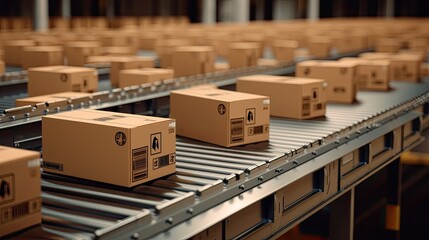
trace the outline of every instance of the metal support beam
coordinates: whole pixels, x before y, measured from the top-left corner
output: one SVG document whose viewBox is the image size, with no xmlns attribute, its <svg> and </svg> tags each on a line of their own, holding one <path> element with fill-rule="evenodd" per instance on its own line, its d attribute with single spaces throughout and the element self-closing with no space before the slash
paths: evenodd
<svg viewBox="0 0 429 240">
<path fill-rule="evenodd" d="M 354 187 L 346 193 L 331 204 L 330 227 L 330 239 L 335 240 L 347 240 L 345 239 L 353 240 L 354 215 L 354 204 L 355 192 Z"/>
<path fill-rule="evenodd" d="M 113 19 L 115 16 L 115 11 L 114 0 L 107 0 L 106 7 L 106 15 L 108 19 Z"/>
<path fill-rule="evenodd" d="M 256 20 L 264 20 L 265 16 L 265 1 L 263 0 L 257 0 L 256 3 Z"/>
<path fill-rule="evenodd" d="M 394 16 L 394 7 L 395 3 L 394 0 L 386 0 L 385 9 L 385 17 L 388 18 L 393 18 Z"/>
<path fill-rule="evenodd" d="M 308 1 L 307 16 L 308 20 L 313 21 L 318 21 L 319 19 L 319 0 L 310 0 Z"/>
<path fill-rule="evenodd" d="M 249 0 L 235 0 L 234 9 L 235 13 L 235 21 L 239 23 L 245 23 L 249 22 L 249 15 L 250 7 Z"/>
<path fill-rule="evenodd" d="M 275 0 L 273 9 L 274 11 L 274 19 L 277 20 L 281 20 L 292 19 L 296 18 L 296 11 L 297 13 L 296 4 L 296 0 Z"/>
<path fill-rule="evenodd" d="M 71 15 L 71 5 L 70 0 L 62 0 L 62 5 L 61 3 L 62 11 L 62 17 L 65 19 L 70 19 Z"/>
<path fill-rule="evenodd" d="M 44 32 L 42 31 L 47 31 L 49 28 L 49 15 L 48 0 L 35 0 L 34 19 L 34 27 L 35 31 Z"/>
<path fill-rule="evenodd" d="M 216 1 L 210 0 L 203 0 L 203 23 L 206 24 L 215 24 L 216 22 Z"/>
<path fill-rule="evenodd" d="M 388 166 L 387 171 L 388 176 L 387 193 L 386 218 L 386 224 L 387 236 L 386 234 L 387 239 L 400 239 L 400 221 L 401 203 L 402 181 L 402 167 L 399 158 L 392 163 Z"/>
<path fill-rule="evenodd" d="M 158 3 L 159 9 L 158 9 L 160 17 L 161 16 L 170 16 L 171 14 L 171 4 L 170 0 L 159 0 Z"/>
</svg>

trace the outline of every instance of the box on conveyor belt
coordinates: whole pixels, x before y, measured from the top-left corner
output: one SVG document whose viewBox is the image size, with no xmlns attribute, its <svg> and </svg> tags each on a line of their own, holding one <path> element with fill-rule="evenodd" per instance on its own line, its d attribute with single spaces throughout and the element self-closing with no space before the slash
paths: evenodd
<svg viewBox="0 0 429 240">
<path fill-rule="evenodd" d="M 328 37 L 324 37 L 320 36 L 321 37 L 312 37 L 308 40 L 306 44 L 310 54 L 312 56 L 320 58 L 324 58 L 330 56 L 332 44 L 332 39 L 331 41 Z"/>
<path fill-rule="evenodd" d="M 294 61 L 295 57 L 295 50 L 299 48 L 299 42 L 294 40 L 274 40 L 272 46 L 272 50 L 275 58 L 280 61 L 290 62 Z"/>
<path fill-rule="evenodd" d="M 22 66 L 22 62 L 23 52 L 24 47 L 35 46 L 35 43 L 36 44 L 34 40 L 16 40 L 12 41 L 6 42 L 4 46 L 3 45 L 4 51 L 4 60 L 7 65 L 18 66 Z"/>
<path fill-rule="evenodd" d="M 92 110 L 77 110 L 42 117 L 43 153 L 43 167 L 44 171 L 128 187 L 135 186 L 175 172 L 175 161 L 176 135 L 174 119 Z"/>
<path fill-rule="evenodd" d="M 121 56 L 111 56 L 101 55 L 97 55 L 95 56 L 88 56 L 86 59 L 86 64 L 109 64 L 110 66 L 110 62 Z"/>
<path fill-rule="evenodd" d="M 120 71 L 119 82 L 119 87 L 121 88 L 129 86 L 138 85 L 146 83 L 150 83 L 174 78 L 174 69 L 148 68 L 140 68 L 138 69 L 128 69 Z"/>
<path fill-rule="evenodd" d="M 377 39 L 375 47 L 376 52 L 383 52 L 394 53 L 398 52 L 401 48 L 402 47 L 400 42 L 399 39 L 391 38 L 381 38 Z"/>
<path fill-rule="evenodd" d="M 134 56 L 125 56 L 123 57 L 118 57 L 111 60 L 110 64 L 110 80 L 111 86 L 115 87 L 119 85 L 119 79 L 120 71 L 123 70 L 128 69 L 149 68 L 153 68 L 154 66 L 154 62 L 153 58 L 148 57 Z"/>
<path fill-rule="evenodd" d="M 400 81 L 419 82 L 420 80 L 420 68 L 422 61 L 420 55 L 410 54 L 398 54 L 393 56 L 390 60 L 391 68 L 391 79 Z"/>
<path fill-rule="evenodd" d="M 388 60 L 395 54 L 384 52 L 365 52 L 367 53 L 363 53 L 359 54 L 359 58 L 362 58 L 368 60 Z"/>
<path fill-rule="evenodd" d="M 0 237 L 4 236 L 28 227 L 41 223 L 41 188 L 40 165 L 40 153 L 21 149 L 0 146 L 0 211 L 1 215 L 0 228 Z"/>
<path fill-rule="evenodd" d="M 172 67 L 174 70 L 175 77 L 181 77 L 200 74 L 204 74 L 215 71 L 214 66 L 216 55 L 214 47 L 208 46 L 184 46 L 175 48 L 173 55 L 173 63 Z"/>
<path fill-rule="evenodd" d="M 421 77 L 428 77 L 429 75 L 429 63 L 422 63 L 420 66 L 420 71 Z"/>
<path fill-rule="evenodd" d="M 86 62 L 86 58 L 89 56 L 93 56 L 100 55 L 102 54 L 102 50 L 100 42 L 94 41 L 75 41 L 73 42 L 69 42 L 65 47 L 65 53 L 67 60 L 67 64 L 71 66 L 83 66 Z"/>
<path fill-rule="evenodd" d="M 229 64 L 231 69 L 235 68 L 239 68 L 257 65 L 257 58 L 258 60 L 260 54 L 259 52 L 261 47 L 260 44 L 256 43 L 246 42 L 240 42 L 236 43 L 231 43 L 230 46 L 228 53 L 228 58 Z"/>
<path fill-rule="evenodd" d="M 64 65 L 64 59 L 63 48 L 59 46 L 33 46 L 31 47 L 24 47 L 23 52 L 22 65 L 24 69 L 27 69 L 33 67 L 51 66 L 56 65 Z"/>
<path fill-rule="evenodd" d="M 5 72 L 5 65 L 4 61 L 0 60 L 0 74 L 6 73 Z"/>
<path fill-rule="evenodd" d="M 46 67 L 28 68 L 28 81 L 27 88 L 29 97 L 50 94 L 69 91 L 76 92 L 96 92 L 98 89 L 98 73 L 96 69 L 92 68 L 65 66 L 50 66 Z"/>
<path fill-rule="evenodd" d="M 279 66 L 280 64 L 280 62 L 276 59 L 263 58 L 259 58 L 257 61 L 257 65 L 260 66 L 272 67 Z"/>
<path fill-rule="evenodd" d="M 304 61 L 297 64 L 296 69 L 296 77 L 311 78 L 325 79 L 328 85 L 326 89 L 327 97 L 327 102 L 352 103 L 355 101 L 356 95 L 356 91 L 357 86 L 355 77 L 356 69 L 357 64 L 353 62 L 341 61 L 320 61 L 313 60 L 309 61 Z"/>
<path fill-rule="evenodd" d="M 16 99 L 15 102 L 17 107 L 29 105 L 34 105 L 40 103 L 47 103 L 51 104 L 57 102 L 66 100 L 66 101 L 74 99 L 74 98 L 78 98 L 91 96 L 91 93 L 73 92 L 61 92 L 59 93 L 43 95 L 32 97 Z"/>
<path fill-rule="evenodd" d="M 245 93 L 217 89 L 209 87 L 205 88 L 198 87 L 182 90 L 172 91 L 170 97 L 170 114 L 177 122 L 177 134 L 183 136 L 218 145 L 230 147 L 269 140 L 269 126 L 270 102 L 269 97 Z"/>
<path fill-rule="evenodd" d="M 131 47 L 127 46 L 107 46 L 109 47 L 104 47 L 103 46 L 102 51 L 104 55 L 115 56 L 128 56 L 133 55 L 135 54 L 133 49 Z"/>
<path fill-rule="evenodd" d="M 191 46 L 192 44 L 190 40 L 191 39 L 187 39 L 181 38 L 183 39 L 159 39 L 155 44 L 155 51 L 160 61 L 160 66 L 163 68 L 168 68 L 172 67 L 173 63 L 173 54 L 176 47 L 185 46 Z"/>
<path fill-rule="evenodd" d="M 326 81 L 321 79 L 307 78 L 300 78 L 280 76 L 264 75 L 255 75 L 242 77 L 237 79 L 237 91 L 268 96 L 270 97 L 271 112 L 271 116 L 283 117 L 301 119 L 306 119 L 324 116 L 326 109 Z"/>
<path fill-rule="evenodd" d="M 358 64 L 356 68 L 356 77 L 357 85 L 358 89 L 371 90 L 377 90 L 386 91 L 390 89 L 390 60 L 369 60 L 361 58 L 356 58 L 348 57 L 340 59 L 340 61 L 349 61 L 354 62 Z"/>
<path fill-rule="evenodd" d="M 230 69 L 230 67 L 228 63 L 224 62 L 215 62 L 214 67 L 215 71 L 224 71 Z"/>
</svg>

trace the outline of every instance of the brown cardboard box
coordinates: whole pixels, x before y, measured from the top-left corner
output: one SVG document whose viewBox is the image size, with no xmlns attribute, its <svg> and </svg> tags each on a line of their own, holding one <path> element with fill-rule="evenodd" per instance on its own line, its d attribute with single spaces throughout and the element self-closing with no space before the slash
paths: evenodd
<svg viewBox="0 0 429 240">
<path fill-rule="evenodd" d="M 191 88 L 189 89 L 172 91 L 170 97 L 170 113 L 171 117 L 176 119 L 177 123 L 177 134 L 183 136 L 215 144 L 228 147 L 269 140 L 269 113 L 270 111 L 269 98 L 264 96 L 210 88 Z"/>
<path fill-rule="evenodd" d="M 46 103 L 52 103 L 65 100 L 70 100 L 75 98 L 86 97 L 91 95 L 90 93 L 74 92 L 63 92 L 59 93 L 44 95 L 33 97 L 23 98 L 17 99 L 15 100 L 16 106 L 17 107 L 29 105 L 34 105 L 36 104 L 45 102 Z"/>
<path fill-rule="evenodd" d="M 122 57 L 120 56 L 108 56 L 102 55 L 100 56 L 88 56 L 86 59 L 86 64 L 110 64 L 111 61 L 113 61 L 119 57 Z"/>
<path fill-rule="evenodd" d="M 127 56 L 134 55 L 135 53 L 130 46 L 109 46 L 107 47 L 103 47 L 102 51 L 104 55 L 117 56 Z"/>
<path fill-rule="evenodd" d="M 162 37 L 161 32 L 156 31 L 148 32 L 145 31 L 140 37 L 140 49 L 149 50 L 155 50 L 155 47 L 156 41 Z"/>
<path fill-rule="evenodd" d="M 221 71 L 230 69 L 229 64 L 225 62 L 215 62 L 214 67 L 216 72 L 217 71 Z"/>
<path fill-rule="evenodd" d="M 31 226 L 36 225 L 41 223 L 41 191 L 40 168 L 40 154 L 36 152 L 1 146 L 0 147 L 0 209 L 2 222 L 0 220 L 0 238 L 6 235 Z"/>
<path fill-rule="evenodd" d="M 429 75 L 429 63 L 423 63 L 420 65 L 420 69 L 421 77 L 428 77 Z"/>
<path fill-rule="evenodd" d="M 365 53 L 359 54 L 359 57 L 364 59 L 371 60 L 388 60 L 395 54 L 390 53 L 380 52 L 369 52 Z"/>
<path fill-rule="evenodd" d="M 5 72 L 5 65 L 4 61 L 0 60 L 0 74 L 4 74 Z"/>
<path fill-rule="evenodd" d="M 82 66 L 86 63 L 86 59 L 88 56 L 92 56 L 101 55 L 102 51 L 101 45 L 99 42 L 93 41 L 79 41 L 75 42 L 68 42 L 65 48 L 65 53 L 67 60 L 67 64 L 71 66 Z"/>
<path fill-rule="evenodd" d="M 416 55 L 404 54 L 399 54 L 392 57 L 390 61 L 391 65 L 391 79 L 394 80 L 405 81 L 416 82 L 420 82 L 420 66 L 422 62 L 420 56 Z"/>
<path fill-rule="evenodd" d="M 300 119 L 306 119 L 323 116 L 325 115 L 326 103 L 326 81 L 321 79 L 303 78 L 288 77 L 267 75 L 255 75 L 242 77 L 237 79 L 237 91 L 268 96 L 270 97 L 271 111 L 271 116 L 286 117 Z"/>
<path fill-rule="evenodd" d="M 275 58 L 280 61 L 291 62 L 293 62 L 295 57 L 295 50 L 299 48 L 299 43 L 298 41 L 290 40 L 277 40 L 273 42 L 272 46 L 272 50 Z"/>
<path fill-rule="evenodd" d="M 27 69 L 31 67 L 51 66 L 54 65 L 64 65 L 64 58 L 63 51 L 62 47 L 56 46 L 34 46 L 32 47 L 27 47 L 23 48 L 23 55 L 22 64 L 24 69 Z"/>
<path fill-rule="evenodd" d="M 181 77 L 200 74 L 204 74 L 215 71 L 214 64 L 216 56 L 214 48 L 210 46 L 184 46 L 175 48 L 173 55 L 173 66 L 175 77 Z"/>
<path fill-rule="evenodd" d="M 378 39 L 377 39 L 375 48 L 376 52 L 382 52 L 395 53 L 399 51 L 401 49 L 401 45 L 398 39 L 392 38 L 380 38 Z"/>
<path fill-rule="evenodd" d="M 232 69 L 235 68 L 240 68 L 244 67 L 253 66 L 257 64 L 257 59 L 259 58 L 260 44 L 256 43 L 242 42 L 238 42 L 240 43 L 231 43 L 230 46 L 228 54 L 228 58 L 229 64 Z"/>
<path fill-rule="evenodd" d="M 311 56 L 312 56 L 320 58 L 325 58 L 329 56 L 330 56 L 331 46 L 332 46 L 332 42 L 329 38 L 325 37 L 311 37 L 307 42 L 307 47 Z"/>
<path fill-rule="evenodd" d="M 171 119 L 94 110 L 77 110 L 43 117 L 42 122 L 44 171 L 67 175 L 127 187 L 135 186 L 175 172 L 175 145 L 176 141 L 175 121 Z"/>
<path fill-rule="evenodd" d="M 80 67 L 62 66 L 51 66 L 47 67 L 28 68 L 28 97 L 50 94 L 68 91 L 79 92 L 95 92 L 98 88 L 98 74 L 97 69 Z"/>
<path fill-rule="evenodd" d="M 356 68 L 357 64 L 352 62 L 344 61 L 314 61 L 306 61 L 298 63 L 296 67 L 296 77 L 313 78 L 324 79 L 327 81 L 328 85 L 326 90 L 327 94 L 327 98 L 328 102 L 352 103 L 355 101 L 356 93 L 356 82 L 355 78 Z"/>
<path fill-rule="evenodd" d="M 150 68 L 154 67 L 154 61 L 153 59 L 148 57 L 132 56 L 127 56 L 129 57 L 118 57 L 114 59 L 111 60 L 110 76 L 110 80 L 111 86 L 118 86 L 119 84 L 119 78 L 120 70 L 130 69 L 145 68 Z"/>
<path fill-rule="evenodd" d="M 8 65 L 17 66 L 21 66 L 22 64 L 22 55 L 23 49 L 24 47 L 33 46 L 35 45 L 35 41 L 31 40 L 13 40 L 15 41 L 10 41 L 5 44 L 4 47 L 4 59 L 6 64 Z"/>
<path fill-rule="evenodd" d="M 414 38 L 409 41 L 409 49 L 414 50 L 418 50 L 427 52 L 428 42 L 429 41 L 425 38 Z"/>
<path fill-rule="evenodd" d="M 1 44 L 0 46 L 0 61 L 3 61 L 4 64 L 4 50 L 1 49 Z"/>
<path fill-rule="evenodd" d="M 150 83 L 174 78 L 174 70 L 170 69 L 152 68 L 141 68 L 137 69 L 129 69 L 120 71 L 119 82 L 119 87 L 121 88 L 129 86 L 138 85 L 146 83 Z"/>
<path fill-rule="evenodd" d="M 357 63 L 358 65 L 356 68 L 356 77 L 357 85 L 358 89 L 371 90 L 377 90 L 386 91 L 390 89 L 390 60 L 369 60 L 361 58 L 346 57 L 339 60 L 342 61 L 351 61 Z"/>
<path fill-rule="evenodd" d="M 176 47 L 183 46 L 190 46 L 192 45 L 190 40 L 188 39 L 159 39 L 155 44 L 155 51 L 160 61 L 160 66 L 163 68 L 168 68 L 172 67 L 173 63 L 173 53 Z"/>
<path fill-rule="evenodd" d="M 107 47 L 108 46 L 128 46 L 134 55 L 135 54 L 136 54 L 139 47 L 139 37 L 137 36 L 133 36 L 132 34 L 125 32 L 116 33 L 116 35 L 113 31 L 111 34 L 102 36 L 101 37 L 100 39 L 103 46 Z"/>
<path fill-rule="evenodd" d="M 263 58 L 259 58 L 257 61 L 257 65 L 259 66 L 263 66 L 272 67 L 279 66 L 280 64 L 280 62 L 278 60 L 274 59 Z"/>
</svg>

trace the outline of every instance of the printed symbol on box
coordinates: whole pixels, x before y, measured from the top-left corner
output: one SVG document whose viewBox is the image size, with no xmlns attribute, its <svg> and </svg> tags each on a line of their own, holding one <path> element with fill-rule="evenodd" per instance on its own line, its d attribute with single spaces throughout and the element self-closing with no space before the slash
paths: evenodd
<svg viewBox="0 0 429 240">
<path fill-rule="evenodd" d="M 375 71 L 372 71 L 371 75 L 372 79 L 376 79 L 377 75 Z"/>
<path fill-rule="evenodd" d="M 67 74 L 62 74 L 60 75 L 60 79 L 62 82 L 66 82 L 67 80 Z"/>
<path fill-rule="evenodd" d="M 224 115 L 226 111 L 226 108 L 224 104 L 219 104 L 218 107 L 218 111 L 220 115 Z"/>
<path fill-rule="evenodd" d="M 169 158 L 169 163 L 171 164 L 175 163 L 175 154 L 171 154 Z"/>
<path fill-rule="evenodd" d="M 126 135 L 122 132 L 117 132 L 115 136 L 115 141 L 117 145 L 121 146 L 125 145 L 126 141 Z"/>
<path fill-rule="evenodd" d="M 347 73 L 347 68 L 341 68 L 340 71 L 341 74 L 343 74 Z"/>
<path fill-rule="evenodd" d="M 304 69 L 304 74 L 307 75 L 310 73 L 310 69 L 309 68 L 305 68 L 307 69 Z"/>
<path fill-rule="evenodd" d="M 255 123 L 255 117 L 256 119 L 255 112 L 255 108 L 250 108 L 252 109 L 246 109 L 246 125 L 256 124 Z"/>
<path fill-rule="evenodd" d="M 12 201 L 14 198 L 14 190 L 13 188 L 14 184 L 13 179 L 13 175 L 11 174 L 7 174 L 9 175 L 4 175 L 0 177 L 0 203 L 2 203 L 8 201 Z"/>
<path fill-rule="evenodd" d="M 161 133 L 154 133 L 156 134 L 151 134 L 150 140 L 151 146 L 151 155 L 152 155 L 156 154 L 161 153 L 161 148 L 162 150 L 161 143 Z"/>
</svg>

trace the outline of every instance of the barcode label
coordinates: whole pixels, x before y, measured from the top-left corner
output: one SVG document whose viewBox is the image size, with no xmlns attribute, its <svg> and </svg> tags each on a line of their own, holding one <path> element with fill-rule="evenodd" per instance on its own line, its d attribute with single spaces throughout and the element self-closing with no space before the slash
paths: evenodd
<svg viewBox="0 0 429 240">
<path fill-rule="evenodd" d="M 147 164 L 148 160 L 147 159 L 148 155 L 147 150 L 147 146 L 145 147 L 138 148 L 132 150 L 132 181 L 134 182 L 148 177 L 147 170 Z"/>
<path fill-rule="evenodd" d="M 303 97 L 302 108 L 302 114 L 303 116 L 307 116 L 310 115 L 310 97 L 306 96 L 307 97 Z"/>
<path fill-rule="evenodd" d="M 170 154 L 156 158 L 153 159 L 153 169 L 155 170 L 175 163 L 175 154 L 173 153 L 174 154 Z"/>
<path fill-rule="evenodd" d="M 236 119 L 231 119 L 231 143 L 241 142 L 244 141 L 244 118 L 234 118 Z"/>
<path fill-rule="evenodd" d="M 53 162 L 43 161 L 43 168 L 55 170 L 59 171 L 63 171 L 63 164 L 55 163 Z"/>
<path fill-rule="evenodd" d="M 39 212 L 41 208 L 41 203 L 40 198 L 36 198 L 28 201 L 3 208 L 0 211 L 0 223 L 3 224 L 14 220 L 18 218 L 23 217 L 29 214 L 36 213 L 34 212 Z"/>
<path fill-rule="evenodd" d="M 261 126 L 249 127 L 248 130 L 248 134 L 249 136 L 254 135 L 260 134 L 268 132 L 269 127 L 267 126 L 269 125 L 259 125 Z"/>
</svg>

